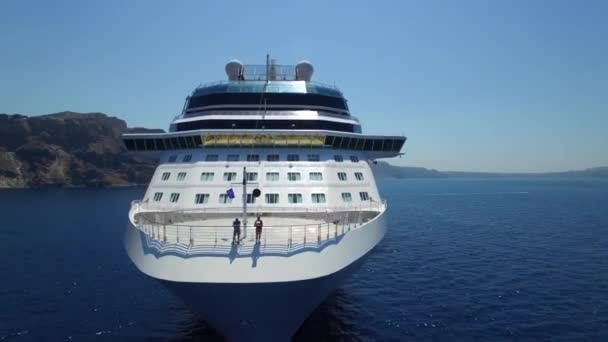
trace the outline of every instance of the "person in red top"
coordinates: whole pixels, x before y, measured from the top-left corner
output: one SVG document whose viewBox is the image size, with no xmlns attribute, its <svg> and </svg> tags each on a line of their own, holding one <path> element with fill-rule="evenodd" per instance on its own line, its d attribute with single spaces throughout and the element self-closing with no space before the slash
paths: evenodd
<svg viewBox="0 0 608 342">
<path fill-rule="evenodd" d="M 260 218 L 259 214 L 257 217 L 257 219 L 254 224 L 256 233 L 255 232 L 255 237 L 256 243 L 258 243 L 260 242 L 261 234 L 262 234 L 263 222 Z"/>
</svg>

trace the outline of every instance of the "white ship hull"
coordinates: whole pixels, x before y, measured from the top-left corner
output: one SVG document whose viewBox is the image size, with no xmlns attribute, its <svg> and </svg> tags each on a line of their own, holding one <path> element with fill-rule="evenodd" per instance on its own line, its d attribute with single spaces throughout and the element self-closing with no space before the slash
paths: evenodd
<svg viewBox="0 0 608 342">
<path fill-rule="evenodd" d="M 247 247 L 247 239 L 244 246 L 235 247 L 223 254 L 187 253 L 186 244 L 152 244 L 149 235 L 131 224 L 127 227 L 125 235 L 125 248 L 132 261 L 142 272 L 160 281 L 214 327 L 216 331 L 230 341 L 259 340 L 285 341 L 290 339 L 310 313 L 340 285 L 361 263 L 363 259 L 382 239 L 386 231 L 385 209 L 375 218 L 336 236 L 332 243 L 321 244 L 317 247 L 306 247 L 285 255 L 273 251 L 262 244 Z"/>
</svg>

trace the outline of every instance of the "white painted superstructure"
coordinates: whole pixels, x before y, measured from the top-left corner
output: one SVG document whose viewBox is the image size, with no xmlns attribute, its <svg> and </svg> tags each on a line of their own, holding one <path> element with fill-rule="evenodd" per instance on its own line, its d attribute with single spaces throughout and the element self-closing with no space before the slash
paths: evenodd
<svg viewBox="0 0 608 342">
<path fill-rule="evenodd" d="M 189 98 L 182 113 L 173 120 L 170 133 L 124 134 L 125 145 L 131 150 L 160 154 L 160 161 L 143 198 L 133 202 L 125 235 L 125 247 L 130 258 L 142 272 L 162 282 L 229 340 L 288 340 L 304 320 L 362 261 L 365 255 L 384 237 L 386 205 L 378 191 L 372 169 L 374 159 L 398 155 L 406 137 L 362 135 L 358 120 L 350 116 L 345 100 L 337 89 L 311 82 L 313 67 L 306 61 L 292 69 L 270 63 L 265 66 L 265 78 L 260 82 L 246 66 L 235 60 L 225 66 L 230 81 L 198 87 Z M 259 215 L 264 223 L 260 242 L 255 244 L 253 223 Z M 233 242 L 233 220 L 241 219 L 240 241 Z"/>
</svg>

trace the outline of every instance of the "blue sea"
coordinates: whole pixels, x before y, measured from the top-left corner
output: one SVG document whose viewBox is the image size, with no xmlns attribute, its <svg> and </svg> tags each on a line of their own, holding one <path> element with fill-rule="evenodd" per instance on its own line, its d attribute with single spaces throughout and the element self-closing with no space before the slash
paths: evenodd
<svg viewBox="0 0 608 342">
<path fill-rule="evenodd" d="M 362 268 L 310 316 L 295 337 L 295 341 L 410 340 L 454 341 L 561 340 L 608 341 L 608 181 L 588 179 L 522 179 L 461 179 L 383 180 L 379 185 L 389 204 L 389 230 L 384 240 L 372 253 Z M 143 275 L 131 264 L 121 245 L 130 201 L 141 197 L 145 188 L 125 188 L 121 189 L 57 189 L 0 191 L 2 257 L 0 261 L 0 340 L 21 341 L 109 340 L 130 341 L 221 341 L 205 322 L 200 320 L 162 286 Z"/>
</svg>

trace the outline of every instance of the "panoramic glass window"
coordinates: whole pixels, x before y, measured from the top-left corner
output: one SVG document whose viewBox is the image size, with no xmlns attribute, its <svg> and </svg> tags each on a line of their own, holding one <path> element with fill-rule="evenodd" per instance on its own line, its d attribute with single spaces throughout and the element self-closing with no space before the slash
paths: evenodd
<svg viewBox="0 0 608 342">
<path fill-rule="evenodd" d="M 356 156 L 350 156 L 350 158 L 351 162 L 356 163 L 360 162 L 359 161 L 359 158 Z"/>
<path fill-rule="evenodd" d="M 184 181 L 186 177 L 187 173 L 185 172 L 179 172 L 177 176 L 177 181 Z"/>
<path fill-rule="evenodd" d="M 314 181 L 321 181 L 323 180 L 322 173 L 320 172 L 310 172 L 309 175 L 309 180 Z"/>
<path fill-rule="evenodd" d="M 213 180 L 214 176 L 214 173 L 212 172 L 202 172 L 201 175 L 200 180 L 204 182 L 208 182 Z"/>
<path fill-rule="evenodd" d="M 288 195 L 288 202 L 291 203 L 302 203 L 302 194 L 298 193 L 291 193 L 289 194 Z"/>
<path fill-rule="evenodd" d="M 341 155 L 334 155 L 334 160 L 337 162 L 343 162 L 343 156 Z"/>
<path fill-rule="evenodd" d="M 352 202 L 352 200 L 351 193 L 345 192 L 346 193 L 341 193 L 341 195 L 343 202 Z"/>
<path fill-rule="evenodd" d="M 227 161 L 232 161 L 230 162 L 239 161 L 240 157 L 240 155 L 236 154 L 228 154 L 227 157 Z"/>
<path fill-rule="evenodd" d="M 171 203 L 175 203 L 179 200 L 180 194 L 178 193 L 171 193 L 170 197 L 170 201 Z"/>
<path fill-rule="evenodd" d="M 359 172 L 355 172 L 354 174 L 356 179 L 360 181 L 364 180 L 364 178 L 363 173 Z"/>
<path fill-rule="evenodd" d="M 247 161 L 259 161 L 259 155 L 257 154 L 248 154 L 247 157 Z"/>
<path fill-rule="evenodd" d="M 210 154 L 206 155 L 205 161 L 218 161 L 218 155 L 216 154 Z"/>
<path fill-rule="evenodd" d="M 287 159 L 289 161 L 299 161 L 299 155 L 295 154 L 288 154 Z"/>
<path fill-rule="evenodd" d="M 161 192 L 156 192 L 154 195 L 153 200 L 158 202 L 159 200 L 160 202 L 163 196 L 163 193 Z"/>
<path fill-rule="evenodd" d="M 186 155 L 183 158 L 183 162 L 188 162 L 192 160 L 192 155 L 190 154 Z"/>
<path fill-rule="evenodd" d="M 326 203 L 326 201 L 325 194 L 321 193 L 315 193 L 311 194 L 311 199 L 313 203 Z"/>
<path fill-rule="evenodd" d="M 347 179 L 347 174 L 343 172 L 338 172 L 337 174 L 340 181 L 346 181 Z"/>
<path fill-rule="evenodd" d="M 298 172 L 289 172 L 288 175 L 288 180 L 291 181 L 300 181 L 301 179 L 301 174 Z"/>
<path fill-rule="evenodd" d="M 225 172 L 223 176 L 223 180 L 226 181 L 236 181 L 237 175 L 237 173 L 235 172 Z"/>
<path fill-rule="evenodd" d="M 172 163 L 176 162 L 177 158 L 177 156 L 175 155 L 171 155 L 168 159 L 168 163 Z"/>
<path fill-rule="evenodd" d="M 170 172 L 164 172 L 162 175 L 161 180 L 163 181 L 167 181 L 170 177 Z"/>
<path fill-rule="evenodd" d="M 307 160 L 313 162 L 321 161 L 320 160 L 320 156 L 317 154 L 310 154 L 307 156 Z"/>
<path fill-rule="evenodd" d="M 359 192 L 360 197 L 361 201 L 365 201 L 369 200 L 369 196 L 367 192 Z"/>
<path fill-rule="evenodd" d="M 279 179 L 279 173 L 277 172 L 267 172 L 266 175 L 266 180 L 269 181 L 278 181 Z"/>
<path fill-rule="evenodd" d="M 204 194 L 200 193 L 195 195 L 195 204 L 203 204 L 208 203 L 208 202 L 210 195 L 208 194 Z"/>
<path fill-rule="evenodd" d="M 267 161 L 279 161 L 280 159 L 278 154 L 271 154 L 267 155 Z"/>
<path fill-rule="evenodd" d="M 269 193 L 265 194 L 265 202 L 269 204 L 275 204 L 279 202 L 279 194 L 273 193 Z"/>
</svg>

